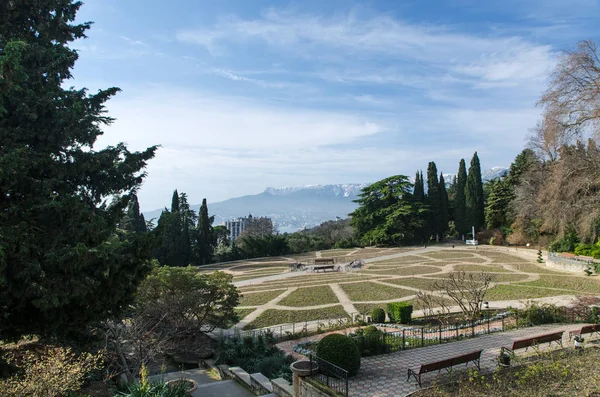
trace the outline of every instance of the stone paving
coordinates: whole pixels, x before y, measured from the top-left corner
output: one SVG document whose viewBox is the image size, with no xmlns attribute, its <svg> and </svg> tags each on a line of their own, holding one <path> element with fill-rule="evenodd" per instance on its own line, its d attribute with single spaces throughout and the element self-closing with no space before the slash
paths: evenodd
<svg viewBox="0 0 600 397">
<path fill-rule="evenodd" d="M 554 331 L 566 331 L 563 337 L 563 346 L 569 346 L 568 331 L 581 328 L 583 324 L 552 324 L 487 335 L 450 343 L 396 352 L 362 359 L 360 373 L 349 381 L 349 397 L 398 397 L 405 396 L 419 389 L 417 382 L 412 378 L 407 383 L 407 368 L 418 368 L 419 365 L 448 358 L 478 350 L 484 350 L 481 357 L 481 367 L 483 372 L 495 370 L 497 363 L 496 358 L 499 353 L 500 347 L 509 346 L 513 340 L 531 337 Z M 431 386 L 433 381 L 440 376 L 437 372 L 422 375 L 422 381 L 423 387 Z M 465 366 L 461 365 L 459 369 L 464 371 Z"/>
</svg>

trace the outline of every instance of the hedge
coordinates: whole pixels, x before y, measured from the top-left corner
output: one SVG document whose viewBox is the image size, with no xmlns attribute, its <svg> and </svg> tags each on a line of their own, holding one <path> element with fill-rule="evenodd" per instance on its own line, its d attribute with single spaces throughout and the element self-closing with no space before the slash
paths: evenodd
<svg viewBox="0 0 600 397">
<path fill-rule="evenodd" d="M 318 357 L 348 371 L 348 376 L 353 376 L 357 374 L 360 367 L 360 354 L 359 349 L 353 340 L 346 336 L 341 334 L 330 334 L 321 340 L 317 345 L 316 353 Z"/>
<path fill-rule="evenodd" d="M 379 308 L 374 308 L 371 313 L 371 316 L 372 322 L 377 323 L 384 323 L 385 321 L 385 311 L 381 308 L 377 307 Z"/>
<path fill-rule="evenodd" d="M 387 304 L 387 311 L 391 322 L 396 323 L 410 324 L 411 318 L 413 310 L 413 306 L 407 302 L 393 302 Z"/>
</svg>

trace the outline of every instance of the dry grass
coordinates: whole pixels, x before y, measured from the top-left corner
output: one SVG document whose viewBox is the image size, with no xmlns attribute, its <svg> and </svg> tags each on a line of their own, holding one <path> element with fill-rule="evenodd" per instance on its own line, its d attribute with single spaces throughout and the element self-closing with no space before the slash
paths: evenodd
<svg viewBox="0 0 600 397">
<path fill-rule="evenodd" d="M 387 283 L 395 284 L 400 286 L 404 286 L 421 289 L 422 290 L 426 290 L 431 291 L 435 290 L 434 284 L 437 280 L 432 279 L 420 278 L 408 277 L 410 278 L 401 278 L 386 280 Z"/>
<path fill-rule="evenodd" d="M 440 272 L 440 269 L 435 267 L 419 266 L 409 266 L 405 267 L 398 267 L 394 268 L 390 267 L 371 267 L 367 269 L 360 271 L 360 273 L 377 275 L 418 275 L 425 274 L 436 273 Z"/>
<path fill-rule="evenodd" d="M 561 289 L 571 291 L 574 293 L 585 293 L 600 294 L 600 280 L 596 277 L 581 277 L 564 275 L 560 276 L 556 275 L 542 275 L 538 280 L 524 283 L 520 285 L 539 287 Z"/>
<path fill-rule="evenodd" d="M 293 292 L 280 301 L 278 304 L 282 306 L 300 307 L 311 306 L 315 306 L 325 304 L 337 303 L 339 302 L 335 294 L 329 286 L 316 286 L 318 287 L 300 288 Z"/>
<path fill-rule="evenodd" d="M 254 293 L 250 293 L 244 294 L 240 300 L 239 306 L 258 306 L 263 305 L 274 299 L 281 294 L 287 290 L 284 289 L 280 289 L 278 290 L 274 290 L 262 292 Z"/>
<path fill-rule="evenodd" d="M 303 310 L 282 310 L 270 309 L 265 311 L 253 321 L 245 326 L 244 329 L 252 329 L 268 327 L 281 324 L 293 323 L 297 323 L 306 321 L 335 319 L 348 317 L 348 315 L 340 305 L 333 306 L 319 309 Z"/>
<path fill-rule="evenodd" d="M 380 301 L 396 299 L 416 294 L 415 292 L 399 288 L 368 282 L 363 283 L 349 284 L 342 284 L 340 286 L 353 302 L 370 301 Z"/>
<path fill-rule="evenodd" d="M 454 268 L 455 271 L 485 272 L 510 272 L 499 265 L 455 265 Z"/>
<path fill-rule="evenodd" d="M 497 285 L 489 290 L 486 295 L 486 299 L 491 301 L 510 300 L 521 300 L 554 296 L 567 295 L 572 295 L 567 291 L 559 291 L 542 288 L 502 284 L 504 285 Z"/>
</svg>

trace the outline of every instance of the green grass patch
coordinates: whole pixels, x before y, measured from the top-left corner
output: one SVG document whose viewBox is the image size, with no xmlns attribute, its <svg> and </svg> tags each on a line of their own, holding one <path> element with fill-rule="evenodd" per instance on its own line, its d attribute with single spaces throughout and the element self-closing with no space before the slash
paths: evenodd
<svg viewBox="0 0 600 397">
<path fill-rule="evenodd" d="M 486 300 L 494 301 L 503 300 L 517 300 L 537 298 L 565 295 L 572 295 L 567 291 L 563 292 L 559 291 L 541 288 L 521 286 L 523 284 L 517 285 L 498 285 L 490 289 L 487 293 L 485 297 Z"/>
<path fill-rule="evenodd" d="M 510 271 L 498 265 L 455 265 L 454 268 L 455 271 L 478 272 L 505 272 L 509 273 Z"/>
<path fill-rule="evenodd" d="M 242 298 L 240 299 L 239 306 L 258 306 L 263 305 L 274 299 L 281 294 L 287 290 L 284 289 L 277 290 L 272 290 L 263 292 L 251 293 L 243 294 Z"/>
<path fill-rule="evenodd" d="M 386 311 L 387 309 L 387 303 L 367 303 L 365 304 L 354 304 L 354 306 L 360 314 L 366 315 L 370 315 L 374 308 L 380 308 Z"/>
<path fill-rule="evenodd" d="M 379 265 L 382 264 L 416 264 L 421 262 L 432 261 L 430 260 L 432 259 L 419 256 L 409 255 L 408 256 L 404 256 L 392 259 L 388 259 L 380 261 L 375 261 L 371 263 Z"/>
<path fill-rule="evenodd" d="M 421 255 L 431 258 L 443 260 L 448 259 L 446 260 L 456 259 L 471 258 L 475 256 L 471 253 L 463 251 L 453 251 L 446 250 L 442 251 L 431 252 L 422 254 Z"/>
<path fill-rule="evenodd" d="M 343 318 L 347 318 L 348 316 L 341 305 L 333 306 L 319 309 L 303 310 L 283 310 L 269 309 L 264 312 L 253 321 L 245 326 L 244 329 L 251 329 L 262 328 L 281 324 L 292 323 L 296 323 L 315 320 L 325 320 Z"/>
<path fill-rule="evenodd" d="M 562 289 L 573 291 L 573 293 L 587 293 L 600 294 L 600 280 L 593 278 L 588 278 L 564 275 L 559 276 L 549 275 L 541 275 L 539 280 L 521 283 L 521 285 L 540 287 Z"/>
<path fill-rule="evenodd" d="M 339 302 L 335 294 L 329 286 L 318 286 L 316 287 L 300 288 L 287 296 L 279 302 L 279 305 L 296 307 L 313 306 L 325 304 L 337 303 Z"/>
<path fill-rule="evenodd" d="M 405 267 L 398 267 L 394 268 L 386 267 L 379 267 L 369 268 L 361 271 L 361 273 L 374 274 L 400 275 L 417 275 L 435 273 L 440 272 L 440 269 L 435 267 L 421 266 L 409 266 Z"/>
<path fill-rule="evenodd" d="M 248 315 L 256 310 L 257 309 L 242 309 L 236 308 L 235 311 L 238 316 L 239 319 L 241 320 Z"/>
<path fill-rule="evenodd" d="M 351 300 L 355 302 L 366 301 L 380 301 L 400 298 L 415 294 L 416 292 L 370 282 L 362 282 L 364 283 L 348 284 L 341 284 L 340 287 L 344 290 Z"/>
<path fill-rule="evenodd" d="M 434 284 L 437 280 L 421 278 L 416 278 L 411 277 L 407 278 L 401 278 L 386 280 L 387 283 L 395 284 L 400 286 L 404 286 L 421 289 L 422 290 L 426 290 L 431 291 L 435 290 Z"/>
<path fill-rule="evenodd" d="M 493 282 L 517 282 L 522 281 L 527 279 L 529 276 L 521 274 L 503 273 L 497 274 L 491 273 L 488 271 L 482 272 L 490 275 L 494 277 Z M 452 272 L 438 275 L 434 275 L 430 277 L 433 277 L 442 279 L 445 278 L 449 278 L 451 274 L 457 274 L 457 272 Z M 477 274 L 483 273 L 480 271 L 476 272 L 471 272 Z"/>
<path fill-rule="evenodd" d="M 538 266 L 537 264 L 533 263 L 524 263 L 512 264 L 511 262 L 510 266 L 516 270 L 528 273 L 549 274 L 565 274 L 565 273 L 553 270 L 546 268 L 543 264 Z"/>
</svg>

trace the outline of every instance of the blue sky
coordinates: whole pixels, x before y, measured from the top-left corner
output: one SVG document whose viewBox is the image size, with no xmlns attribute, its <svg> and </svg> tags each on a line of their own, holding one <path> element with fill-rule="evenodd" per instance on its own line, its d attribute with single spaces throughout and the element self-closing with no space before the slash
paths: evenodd
<svg viewBox="0 0 600 397">
<path fill-rule="evenodd" d="M 209 203 L 241 195 L 258 193 L 268 186 L 278 187 L 311 184 L 371 182 L 395 174 L 413 175 L 433 160 L 444 173 L 455 173 L 461 158 L 468 160 L 477 149 L 483 168 L 508 165 L 524 146 L 529 129 L 535 125 L 540 111 L 535 106 L 561 50 L 573 48 L 579 39 L 599 39 L 600 4 L 599 0 L 411 1 L 352 1 L 182 0 L 86 0 L 78 19 L 95 21 L 87 39 L 74 44 L 81 55 L 74 72 L 74 85 L 94 90 L 116 85 L 124 90 L 108 104 L 110 115 L 118 119 L 97 143 L 98 147 L 123 141 L 136 150 L 154 144 L 163 145 L 148 168 L 148 177 L 139 195 L 143 211 L 168 205 L 173 188 L 187 193 L 193 204 L 206 197 Z"/>
</svg>

